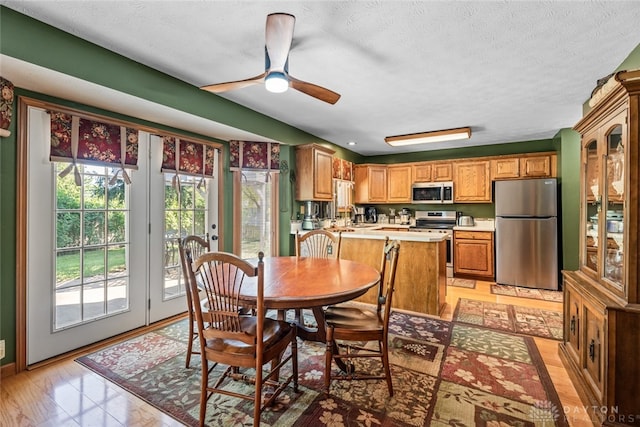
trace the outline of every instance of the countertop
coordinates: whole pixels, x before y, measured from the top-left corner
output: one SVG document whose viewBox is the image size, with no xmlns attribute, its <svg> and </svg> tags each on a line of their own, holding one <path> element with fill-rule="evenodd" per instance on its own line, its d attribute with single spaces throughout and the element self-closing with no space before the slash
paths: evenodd
<svg viewBox="0 0 640 427">
<path fill-rule="evenodd" d="M 410 226 L 397 224 L 363 224 L 354 226 L 331 228 L 326 230 L 332 232 L 342 232 L 342 238 L 349 238 L 374 239 L 383 239 L 387 236 L 391 239 L 396 239 L 402 241 L 437 242 L 444 240 L 446 236 L 442 234 L 426 233 L 408 231 Z M 301 230 L 300 233 L 303 234 L 311 230 Z"/>
<path fill-rule="evenodd" d="M 492 219 L 476 219 L 473 226 L 454 226 L 453 231 L 486 231 L 495 232 L 495 221 Z"/>
</svg>

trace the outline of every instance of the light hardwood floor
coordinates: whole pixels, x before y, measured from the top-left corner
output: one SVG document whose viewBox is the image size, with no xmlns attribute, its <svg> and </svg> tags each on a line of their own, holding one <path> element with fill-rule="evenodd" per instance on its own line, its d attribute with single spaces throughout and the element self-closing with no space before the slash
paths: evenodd
<svg viewBox="0 0 640 427">
<path fill-rule="evenodd" d="M 178 426 L 182 425 L 172 418 L 100 376 L 73 361 L 79 353 L 50 364 L 0 380 L 0 426 L 49 426 L 53 427 L 72 426 Z M 579 427 L 592 425 L 576 392 L 558 356 L 558 341 L 536 338 L 536 342 L 562 403 L 569 425 Z M 490 293 L 490 283 L 478 281 L 474 290 L 455 287 L 448 287 L 447 304 L 442 319 L 451 320 L 458 298 L 466 298 L 557 310 L 563 309 L 561 303 L 494 295 Z"/>
</svg>

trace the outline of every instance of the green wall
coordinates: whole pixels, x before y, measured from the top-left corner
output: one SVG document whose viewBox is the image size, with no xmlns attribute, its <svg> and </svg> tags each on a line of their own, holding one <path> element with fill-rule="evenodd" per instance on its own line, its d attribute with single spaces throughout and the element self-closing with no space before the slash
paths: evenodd
<svg viewBox="0 0 640 427">
<path fill-rule="evenodd" d="M 577 270 L 579 266 L 579 245 L 580 235 L 579 231 L 580 175 L 580 134 L 570 129 L 563 129 L 554 138 L 560 146 L 558 162 L 558 170 L 561 201 L 561 217 L 560 221 L 562 237 L 562 269 L 567 270 Z"/>
</svg>

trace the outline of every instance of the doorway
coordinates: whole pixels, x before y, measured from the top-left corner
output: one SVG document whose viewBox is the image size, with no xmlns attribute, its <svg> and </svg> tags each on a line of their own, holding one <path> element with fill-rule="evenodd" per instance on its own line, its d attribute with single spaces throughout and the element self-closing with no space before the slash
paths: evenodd
<svg viewBox="0 0 640 427">
<path fill-rule="evenodd" d="M 119 168 L 78 164 L 77 173 L 61 174 L 68 164 L 49 161 L 50 117 L 45 108 L 30 105 L 27 109 L 27 162 L 26 195 L 27 207 L 26 230 L 26 366 L 186 311 L 186 304 L 180 263 L 175 261 L 178 237 L 188 234 L 205 234 L 218 224 L 218 191 L 217 168 L 214 175 L 206 178 L 161 172 L 162 146 L 155 135 L 141 130 L 138 134 L 139 161 L 136 169 L 129 169 L 130 185 L 117 172 Z M 176 234 L 170 233 L 175 217 L 180 225 Z M 171 184 L 177 181 L 181 183 L 178 196 Z"/>
</svg>

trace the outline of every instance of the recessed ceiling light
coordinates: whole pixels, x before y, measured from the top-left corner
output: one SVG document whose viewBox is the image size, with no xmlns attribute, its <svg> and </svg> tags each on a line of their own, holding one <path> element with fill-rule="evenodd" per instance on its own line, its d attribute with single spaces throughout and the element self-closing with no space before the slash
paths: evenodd
<svg viewBox="0 0 640 427">
<path fill-rule="evenodd" d="M 353 141 L 349 141 L 347 144 L 347 145 L 352 146 L 356 145 L 357 143 Z"/>
</svg>

